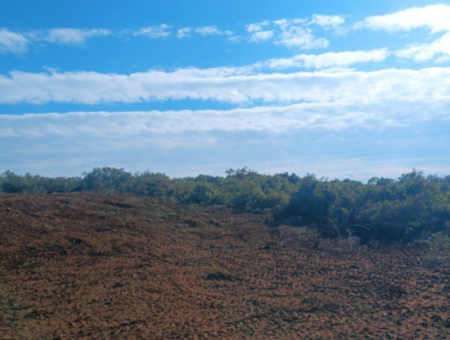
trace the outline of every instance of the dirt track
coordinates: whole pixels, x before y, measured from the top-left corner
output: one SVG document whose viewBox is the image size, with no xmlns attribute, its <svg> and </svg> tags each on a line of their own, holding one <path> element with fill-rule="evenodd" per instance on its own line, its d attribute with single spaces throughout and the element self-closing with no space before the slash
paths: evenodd
<svg viewBox="0 0 450 340">
<path fill-rule="evenodd" d="M 266 228 L 262 216 L 235 214 L 223 209 L 210 209 L 206 211 L 143 199 L 128 197 L 72 194 L 28 196 L 0 195 L 0 339 L 330 339 L 450 339 L 450 266 L 428 267 L 417 248 L 365 248 L 347 250 L 330 241 L 320 239 L 302 229 Z"/>
</svg>

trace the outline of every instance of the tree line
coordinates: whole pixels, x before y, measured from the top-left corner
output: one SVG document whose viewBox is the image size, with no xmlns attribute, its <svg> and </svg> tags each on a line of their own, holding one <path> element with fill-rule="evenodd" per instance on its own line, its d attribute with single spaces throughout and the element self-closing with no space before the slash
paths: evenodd
<svg viewBox="0 0 450 340">
<path fill-rule="evenodd" d="M 204 206 L 221 205 L 244 212 L 259 213 L 265 212 L 272 215 L 272 224 L 289 224 L 295 226 L 309 226 L 314 227 L 326 234 L 352 233 L 363 239 L 375 239 L 405 241 L 429 237 L 434 234 L 447 232 L 450 227 L 450 176 L 424 176 L 423 172 L 413 169 L 410 173 L 404 174 L 399 179 L 372 178 L 366 183 L 347 179 L 343 180 L 319 178 L 312 174 L 300 177 L 295 174 L 286 173 L 271 175 L 260 174 L 247 168 L 227 170 L 225 177 L 202 175 L 195 177 L 171 178 L 161 173 L 144 172 L 132 174 L 122 169 L 106 167 L 95 169 L 78 177 L 62 177 L 52 178 L 28 174 L 23 176 L 7 171 L 0 176 L 0 193 L 29 193 L 44 194 L 77 192 L 118 193 L 148 196 L 157 199 Z"/>
</svg>

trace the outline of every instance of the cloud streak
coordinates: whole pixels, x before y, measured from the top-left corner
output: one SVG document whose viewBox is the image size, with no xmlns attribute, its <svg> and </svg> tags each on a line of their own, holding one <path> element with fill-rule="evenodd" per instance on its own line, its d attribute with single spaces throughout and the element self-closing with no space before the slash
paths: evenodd
<svg viewBox="0 0 450 340">
<path fill-rule="evenodd" d="M 226 110 L 199 110 L 131 112 L 83 112 L 16 115 L 0 115 L 0 137 L 33 138 L 87 134 L 105 137 L 109 135 L 134 135 L 149 133 L 158 135 L 191 132 L 202 132 L 221 131 L 228 132 L 251 131 L 263 131 L 275 133 L 305 129 L 311 130 L 322 129 L 339 131 L 352 127 L 359 127 L 370 129 L 384 127 L 404 127 L 431 119 L 446 119 L 449 115 L 445 109 L 450 103 L 450 97 L 436 102 L 432 100 L 410 101 L 406 99 L 392 98 L 381 103 L 376 100 L 366 101 L 354 98 L 325 103 L 303 103 L 284 106 L 267 106 Z M 391 108 L 388 112 L 385 107 Z"/>
<path fill-rule="evenodd" d="M 203 36 L 204 36 L 225 35 L 230 36 L 233 34 L 232 32 L 228 30 L 224 31 L 219 30 L 216 26 L 207 26 L 205 27 L 200 27 L 196 28 L 195 32 Z"/>
<path fill-rule="evenodd" d="M 291 58 L 272 59 L 255 64 L 255 68 L 283 69 L 294 68 L 314 68 L 318 69 L 335 68 L 346 68 L 355 64 L 373 62 L 382 62 L 388 57 L 389 53 L 386 48 L 378 50 L 364 51 L 332 52 L 330 52 L 318 55 L 306 54 L 297 55 Z"/>
<path fill-rule="evenodd" d="M 28 52 L 28 46 L 30 42 L 25 36 L 19 33 L 12 32 L 5 28 L 0 28 L 0 54 L 12 53 L 13 54 L 22 54 Z"/>
<path fill-rule="evenodd" d="M 4 54 L 8 53 L 15 54 L 25 54 L 34 43 L 46 43 L 64 45 L 80 46 L 85 44 L 88 39 L 111 36 L 120 37 L 146 37 L 152 39 L 163 39 L 172 36 L 174 27 L 166 24 L 160 24 L 142 28 L 135 30 L 128 29 L 122 30 L 115 30 L 98 28 L 94 29 L 62 28 L 54 28 L 46 30 L 33 30 L 25 32 L 13 32 L 5 28 L 0 28 L 0 54 Z M 189 38 L 193 32 L 203 36 L 233 36 L 233 32 L 228 30 L 223 31 L 214 26 L 207 26 L 194 29 L 191 27 L 185 27 L 181 28 L 176 31 L 176 37 L 180 39 Z"/>
<path fill-rule="evenodd" d="M 108 36 L 112 34 L 111 30 L 103 29 L 95 29 L 87 30 L 68 28 L 56 28 L 54 29 L 50 29 L 42 38 L 42 39 L 51 43 L 64 44 L 84 44 L 88 38 L 97 37 L 101 37 Z"/>
<path fill-rule="evenodd" d="M 333 73 L 323 72 L 299 72 L 287 74 L 273 73 L 275 74 L 253 73 L 253 66 L 240 68 L 190 69 L 181 69 L 170 72 L 155 70 L 127 75 L 113 74 L 104 74 L 95 72 L 31 73 L 15 71 L 6 76 L 0 76 L 0 104 L 11 104 L 25 102 L 39 104 L 54 102 L 93 104 L 106 103 L 133 103 L 147 101 L 185 100 L 210 100 L 240 104 L 250 104 L 256 101 L 278 103 L 301 102 L 315 102 L 322 103 L 345 99 L 358 98 L 362 101 L 383 101 L 395 98 L 416 102 L 448 98 L 450 91 L 450 68 L 430 68 L 418 70 L 391 69 L 371 72 L 342 71 Z"/>
<path fill-rule="evenodd" d="M 139 30 L 132 32 L 133 37 L 134 36 L 144 36 L 149 38 L 154 39 L 164 38 L 169 36 L 173 33 L 170 32 L 171 26 L 165 24 L 161 24 L 161 25 L 152 26 L 139 29 Z"/>
<path fill-rule="evenodd" d="M 416 62 L 422 62 L 434 59 L 436 63 L 442 63 L 446 62 L 450 60 L 450 33 L 446 33 L 440 38 L 436 40 L 431 43 L 421 44 L 414 44 L 402 50 L 396 52 L 397 57 L 402 58 L 412 59 Z"/>
<path fill-rule="evenodd" d="M 310 22 L 309 21 L 309 25 L 315 25 L 328 29 L 332 28 L 336 29 L 337 28 L 345 23 L 345 19 L 341 16 L 335 15 L 331 16 L 314 14 Z"/>
<path fill-rule="evenodd" d="M 432 33 L 447 31 L 450 31 L 450 6 L 441 4 L 439 5 L 432 5 L 420 8 L 418 7 L 411 8 L 391 14 L 378 16 L 371 16 L 362 21 L 355 24 L 353 28 L 358 29 L 366 28 L 364 29 L 392 32 L 390 33 L 401 31 L 410 31 L 417 28 L 426 28 L 430 29 Z"/>
</svg>

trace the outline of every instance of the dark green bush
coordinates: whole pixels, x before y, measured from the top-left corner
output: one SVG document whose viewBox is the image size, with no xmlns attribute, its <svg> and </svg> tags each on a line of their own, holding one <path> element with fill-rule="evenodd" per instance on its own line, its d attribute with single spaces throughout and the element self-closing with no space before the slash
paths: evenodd
<svg viewBox="0 0 450 340">
<path fill-rule="evenodd" d="M 0 175 L 0 193 L 59 193 L 80 191 L 106 193 L 123 193 L 148 196 L 158 199 L 205 206 L 220 205 L 247 212 L 259 213 L 269 210 L 273 210 L 273 222 L 316 227 L 326 235 L 335 236 L 339 233 L 351 233 L 364 241 L 373 239 L 393 241 L 408 241 L 444 231 L 446 223 L 450 221 L 450 176 L 424 176 L 422 172 L 414 170 L 396 180 L 383 178 L 372 178 L 366 184 L 350 180 L 329 180 L 309 174 L 303 177 L 287 173 L 272 175 L 263 175 L 246 168 L 226 170 L 226 177 L 201 175 L 196 177 L 178 178 L 170 178 L 164 174 L 147 172 L 132 174 L 121 169 L 105 167 L 96 168 L 80 177 L 62 178 L 51 178 L 28 174 L 20 176 L 8 171 Z"/>
</svg>

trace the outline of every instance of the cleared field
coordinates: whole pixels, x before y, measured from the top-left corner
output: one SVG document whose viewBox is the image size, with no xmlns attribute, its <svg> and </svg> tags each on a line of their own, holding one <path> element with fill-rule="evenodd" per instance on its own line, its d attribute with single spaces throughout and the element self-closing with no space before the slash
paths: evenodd
<svg viewBox="0 0 450 340">
<path fill-rule="evenodd" d="M 284 227 L 267 228 L 264 221 L 265 216 L 237 214 L 225 209 L 214 208 L 203 210 L 141 198 L 84 194 L 58 195 L 0 195 L 0 339 L 9 339 L 388 339 L 450 339 L 450 264 L 430 267 L 417 247 L 378 247 L 372 246 L 346 248 L 334 241 L 321 239 L 309 231 Z"/>
</svg>

